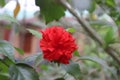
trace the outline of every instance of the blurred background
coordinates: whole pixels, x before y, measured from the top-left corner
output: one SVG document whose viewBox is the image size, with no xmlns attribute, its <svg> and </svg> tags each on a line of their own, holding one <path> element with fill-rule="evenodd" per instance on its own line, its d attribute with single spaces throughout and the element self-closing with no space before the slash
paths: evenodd
<svg viewBox="0 0 120 80">
<path fill-rule="evenodd" d="M 119 70 L 115 67 L 111 66 L 112 64 L 116 64 L 115 63 L 110 56 L 106 55 L 104 51 L 94 42 L 82 28 L 73 15 L 67 10 L 65 12 L 65 16 L 60 19 L 61 20 L 50 22 L 49 24 L 45 24 L 45 22 L 43 18 L 40 13 L 40 9 L 39 7 L 35 5 L 35 0 L 1 0 L 0 3 L 0 39 L 6 40 L 8 41 L 14 46 L 18 48 L 21 48 L 24 52 L 23 56 L 22 54 L 21 56 L 16 50 L 15 52 L 15 56 L 16 60 L 22 59 L 24 58 L 32 55 L 41 52 L 39 45 L 39 38 L 38 38 L 34 36 L 29 32 L 28 33 L 27 29 L 33 29 L 37 31 L 39 31 L 42 29 L 46 28 L 47 26 L 58 25 L 64 26 L 64 28 L 74 28 L 75 32 L 74 31 L 73 35 L 76 39 L 76 43 L 78 44 L 78 51 L 82 57 L 82 55 L 96 56 L 101 58 L 107 62 L 114 71 L 115 69 L 115 73 L 119 72 Z M 101 2 L 99 5 L 94 3 L 94 0 L 69 0 L 69 2 L 74 8 L 79 15 L 81 17 L 88 22 L 91 26 L 93 28 L 100 34 L 103 38 L 107 36 L 107 32 L 112 29 L 112 32 L 115 37 L 119 37 L 120 35 L 120 28 L 119 30 L 120 24 L 116 24 L 115 20 L 120 20 L 120 12 L 119 13 L 119 15 L 117 15 L 117 19 L 113 17 L 112 17 L 108 14 L 113 11 L 104 5 L 102 5 L 102 2 L 104 3 L 106 0 L 97 0 L 95 1 Z M 102 69 L 97 65 L 99 64 L 95 64 L 88 61 L 89 62 L 82 62 L 81 64 L 81 65 L 82 71 L 84 76 L 82 76 L 83 80 L 106 80 L 106 79 L 110 80 L 114 80 L 113 75 L 111 77 L 111 73 L 107 73 L 110 71 L 106 71 L 105 68 L 102 68 Z M 54 68 L 50 67 L 49 66 L 49 70 L 47 66 L 45 67 L 43 67 L 49 71 L 43 73 L 51 75 L 50 74 L 52 70 L 52 73 L 53 71 L 52 76 L 56 76 L 56 74 L 58 74 L 59 69 L 54 70 Z M 120 6 L 120 0 L 115 0 L 116 8 L 117 9 L 116 11 L 120 11 Z M 120 52 L 119 47 L 120 49 L 120 45 L 119 44 L 115 44 L 113 45 L 118 52 Z M 73 78 L 68 75 L 67 79 L 70 80 L 74 80 Z M 63 71 L 61 71 L 60 75 L 65 72 Z M 74 57 L 73 60 L 76 60 L 76 57 Z M 43 80 L 47 80 L 49 79 L 41 79 Z M 15 16 L 15 12 L 16 10 L 16 14 Z M 84 64 L 82 64 L 82 63 L 86 63 Z M 50 78 L 49 75 L 48 78 Z M 87 66 L 90 65 L 89 67 Z M 44 77 L 45 78 L 45 74 Z"/>
</svg>

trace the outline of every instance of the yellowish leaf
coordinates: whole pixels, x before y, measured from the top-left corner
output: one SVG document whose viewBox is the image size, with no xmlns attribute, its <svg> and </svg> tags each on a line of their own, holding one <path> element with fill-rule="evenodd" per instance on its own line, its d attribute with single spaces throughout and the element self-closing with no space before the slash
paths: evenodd
<svg viewBox="0 0 120 80">
<path fill-rule="evenodd" d="M 18 14 L 20 10 L 20 5 L 17 1 L 16 8 L 14 10 L 14 18 L 15 16 L 15 19 Z"/>
</svg>

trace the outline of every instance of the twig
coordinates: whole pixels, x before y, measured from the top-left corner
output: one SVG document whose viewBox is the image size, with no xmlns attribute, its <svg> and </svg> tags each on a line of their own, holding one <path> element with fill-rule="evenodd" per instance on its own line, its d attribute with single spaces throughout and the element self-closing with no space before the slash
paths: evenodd
<svg viewBox="0 0 120 80">
<path fill-rule="evenodd" d="M 120 67 L 120 59 L 117 55 L 115 51 L 114 50 L 113 51 L 111 47 L 107 47 L 104 49 L 104 47 L 103 47 L 105 43 L 103 39 L 101 39 L 101 38 L 93 28 L 91 28 L 89 24 L 81 18 L 79 16 L 75 10 L 74 11 L 74 7 L 73 9 L 70 4 L 65 0 L 56 0 L 66 8 L 68 9 L 71 14 L 75 17 L 76 17 L 77 21 L 80 23 L 83 28 L 88 34 L 89 36 L 93 38 L 96 42 L 100 44 L 100 46 L 105 50 L 104 51 L 110 55 L 115 61 L 116 59 L 116 61 L 119 65 Z"/>
<path fill-rule="evenodd" d="M 87 33 L 88 31 L 88 35 L 89 35 L 93 38 L 98 42 L 99 42 L 100 45 L 103 45 L 104 43 L 104 42 L 99 36 L 89 25 L 84 19 L 80 18 L 80 16 L 78 14 L 71 6 L 66 0 L 58 0 L 61 4 L 69 10 L 72 14 L 73 15 L 75 16 L 77 20 L 86 31 Z"/>
</svg>

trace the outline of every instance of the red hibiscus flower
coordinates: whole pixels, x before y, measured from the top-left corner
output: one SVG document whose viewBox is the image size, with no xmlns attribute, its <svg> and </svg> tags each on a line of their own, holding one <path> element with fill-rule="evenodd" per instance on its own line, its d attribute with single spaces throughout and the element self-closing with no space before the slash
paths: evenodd
<svg viewBox="0 0 120 80">
<path fill-rule="evenodd" d="M 41 48 L 43 52 L 43 56 L 45 60 L 46 59 L 50 61 L 54 61 L 59 63 L 68 64 L 69 64 L 69 60 L 72 58 L 72 54 L 76 49 L 77 47 L 75 43 L 75 40 L 69 32 L 68 32 L 63 28 L 59 26 L 53 26 L 49 28 L 45 28 L 47 29 L 41 31 L 42 33 L 42 39 L 40 41 L 40 48 Z"/>
</svg>

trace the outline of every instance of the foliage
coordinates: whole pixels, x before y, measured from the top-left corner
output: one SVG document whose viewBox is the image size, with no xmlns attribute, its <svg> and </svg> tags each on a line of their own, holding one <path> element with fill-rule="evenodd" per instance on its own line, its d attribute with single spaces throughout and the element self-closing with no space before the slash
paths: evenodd
<svg viewBox="0 0 120 80">
<path fill-rule="evenodd" d="M 1 0 L 0 2 L 0 6 L 4 6 L 5 4 L 5 0 Z"/>
<path fill-rule="evenodd" d="M 17 63 L 17 64 L 10 66 L 9 71 L 11 78 L 10 76 L 10 80 L 39 80 L 38 74 L 36 72 L 32 67 L 26 64 L 21 63 Z"/>
<path fill-rule="evenodd" d="M 63 66 L 63 67 L 67 73 L 73 76 L 76 80 L 80 80 L 81 74 L 79 73 L 81 73 L 79 65 L 80 64 L 72 63 L 71 64 Z"/>
<path fill-rule="evenodd" d="M 22 49 L 15 47 L 14 47 L 17 52 L 18 50 L 19 54 L 24 54 L 24 51 Z"/>
<path fill-rule="evenodd" d="M 120 12 L 118 8 L 117 10 L 117 6 L 115 0 L 102 0 L 104 1 L 100 0 L 95 0 L 97 4 L 99 4 L 100 7 L 104 9 L 107 13 L 109 15 L 113 18 L 117 25 L 120 25 L 119 18 L 120 20 L 120 14 L 119 16 Z"/>
<path fill-rule="evenodd" d="M 19 24 L 17 20 L 13 17 L 9 16 L 11 15 L 5 14 L 0 14 L 0 20 L 10 21 L 8 22 Z"/>
<path fill-rule="evenodd" d="M 0 53 L 6 56 L 11 60 L 14 62 L 14 56 L 13 52 L 14 50 L 13 46 L 6 41 L 2 41 L 1 39 L 0 44 Z"/>
<path fill-rule="evenodd" d="M 32 29 L 26 29 L 35 36 L 39 38 L 43 37 L 41 36 L 43 35 L 39 32 Z"/>
<path fill-rule="evenodd" d="M 48 23 L 54 20 L 58 20 L 63 16 L 65 15 L 64 10 L 65 12 L 65 8 L 59 4 L 57 4 L 55 0 L 34 0 L 36 1 L 36 5 L 40 7 L 41 11 L 40 12 L 44 19 L 45 19 L 46 23 Z"/>
</svg>

